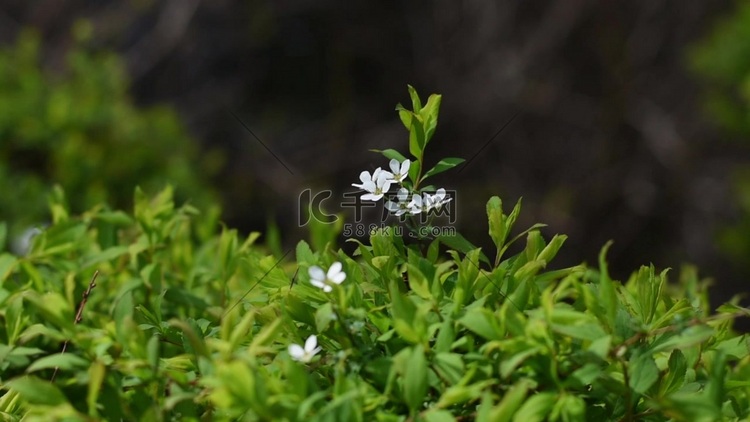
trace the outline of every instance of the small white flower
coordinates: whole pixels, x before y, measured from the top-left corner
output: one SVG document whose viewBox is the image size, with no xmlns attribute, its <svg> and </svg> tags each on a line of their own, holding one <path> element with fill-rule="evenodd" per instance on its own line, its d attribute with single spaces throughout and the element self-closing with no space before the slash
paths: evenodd
<svg viewBox="0 0 750 422">
<path fill-rule="evenodd" d="M 396 182 L 400 183 L 408 176 L 408 172 L 410 167 L 410 160 L 406 159 L 401 163 L 396 159 L 391 159 L 389 163 L 390 168 L 392 172 L 392 180 Z"/>
<path fill-rule="evenodd" d="M 326 274 L 323 269 L 317 266 L 313 266 L 309 268 L 308 272 L 310 276 L 310 281 L 313 286 L 320 288 L 327 293 L 332 291 L 332 285 L 339 285 L 345 280 L 346 275 L 342 270 L 342 264 L 339 262 L 334 262 Z"/>
<path fill-rule="evenodd" d="M 387 193 L 393 181 L 393 176 L 390 172 L 382 170 L 379 166 L 372 174 L 364 170 L 360 175 L 361 184 L 353 184 L 351 185 L 369 192 L 361 197 L 364 200 L 376 201 L 383 197 L 385 193 Z"/>
<path fill-rule="evenodd" d="M 430 210 L 431 206 L 431 195 L 425 192 L 423 195 L 414 194 L 411 201 L 408 205 L 411 214 L 415 215 L 423 212 L 426 213 Z"/>
<path fill-rule="evenodd" d="M 317 337 L 314 335 L 310 335 L 305 342 L 304 348 L 297 344 L 293 344 L 289 345 L 288 350 L 290 356 L 296 361 L 306 363 L 310 362 L 315 355 L 323 349 L 317 345 Z"/>
<path fill-rule="evenodd" d="M 446 198 L 446 192 L 444 188 L 441 188 L 436 191 L 436 193 L 430 197 L 431 207 L 435 208 L 439 210 L 441 206 L 446 204 L 452 200 L 452 198 Z"/>
<path fill-rule="evenodd" d="M 399 202 L 387 201 L 385 205 L 386 209 L 397 216 L 400 216 L 410 211 L 408 197 L 409 191 L 404 188 L 400 188 L 397 195 L 398 201 Z"/>
<path fill-rule="evenodd" d="M 440 187 L 434 195 L 426 192 L 421 195 L 414 195 L 412 200 L 408 206 L 411 214 L 428 213 L 432 208 L 439 209 L 453 199 L 451 198 L 446 198 L 446 190 Z"/>
</svg>

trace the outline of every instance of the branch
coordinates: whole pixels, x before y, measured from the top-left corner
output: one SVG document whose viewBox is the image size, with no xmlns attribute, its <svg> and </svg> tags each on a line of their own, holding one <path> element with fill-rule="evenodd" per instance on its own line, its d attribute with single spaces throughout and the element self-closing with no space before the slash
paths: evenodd
<svg viewBox="0 0 750 422">
<path fill-rule="evenodd" d="M 82 295 L 82 300 L 79 305 L 75 318 L 74 323 L 76 325 L 81 322 L 84 309 L 92 290 L 92 289 L 96 287 L 96 280 L 100 271 L 96 270 L 87 288 Z M 63 345 L 61 355 L 65 353 L 70 340 L 66 340 Z M 54 381 L 58 372 L 59 367 L 55 367 L 51 380 Z"/>
</svg>

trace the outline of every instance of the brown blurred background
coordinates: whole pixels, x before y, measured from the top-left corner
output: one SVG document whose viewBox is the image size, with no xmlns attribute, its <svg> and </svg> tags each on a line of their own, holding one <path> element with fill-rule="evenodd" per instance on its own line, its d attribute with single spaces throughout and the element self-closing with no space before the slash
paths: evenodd
<svg viewBox="0 0 750 422">
<path fill-rule="evenodd" d="M 731 1 L 630 0 L 370 2 L 318 1 L 84 1 L 42 0 L 32 2 L 5 0 L 0 7 L 0 44 L 13 45 L 23 28 L 34 27 L 40 35 L 42 67 L 53 72 L 62 68 L 73 38 L 71 28 L 83 18 L 92 23 L 87 45 L 91 51 L 114 51 L 123 57 L 132 99 L 140 108 L 162 103 L 173 106 L 202 152 L 220 152 L 224 158 L 217 174 L 204 177 L 220 191 L 226 223 L 245 231 L 264 230 L 270 218 L 278 224 L 285 245 L 293 245 L 304 233 L 296 228 L 297 197 L 304 188 L 347 190 L 362 170 L 385 164 L 385 160 L 367 149 L 392 148 L 407 152 L 407 136 L 393 109 L 397 102 L 408 103 L 406 84 L 412 84 L 422 95 L 443 94 L 440 124 L 427 154 L 432 163 L 445 156 L 472 157 L 515 115 L 516 119 L 461 171 L 437 176 L 435 182 L 460 192 L 459 228 L 471 241 L 488 246 L 483 206 L 491 195 L 500 195 L 507 209 L 522 195 L 524 204 L 520 226 L 547 222 L 546 234 L 565 233 L 570 236 L 556 266 L 596 261 L 597 252 L 608 239 L 616 241 L 609 254 L 613 272 L 622 279 L 641 264 L 678 268 L 685 262 L 698 264 L 703 275 L 717 278 L 716 301 L 728 300 L 732 293 L 745 291 L 746 263 L 721 251 L 716 241 L 721 231 L 742 218 L 732 181 L 736 171 L 747 163 L 748 147 L 706 114 L 703 80 L 689 69 L 690 48 L 708 36 L 735 7 Z M 234 119 L 234 112 L 288 168 L 289 172 Z"/>
</svg>

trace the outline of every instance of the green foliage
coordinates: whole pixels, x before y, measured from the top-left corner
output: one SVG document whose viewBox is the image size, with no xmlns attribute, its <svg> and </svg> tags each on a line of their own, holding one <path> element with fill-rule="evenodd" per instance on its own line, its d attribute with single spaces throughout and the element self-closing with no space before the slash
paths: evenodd
<svg viewBox="0 0 750 422">
<path fill-rule="evenodd" d="M 420 242 L 407 244 L 390 229 L 373 231 L 368 244 L 360 243 L 353 258 L 329 245 L 319 248 L 300 240 L 293 259 L 280 260 L 256 245 L 257 232 L 245 237 L 226 227 L 217 232 L 218 221 L 188 205 L 175 206 L 171 188 L 151 198 L 136 190 L 133 214 L 98 206 L 74 218 L 67 213 L 60 194 L 52 203 L 56 220 L 36 238 L 29 254 L 22 257 L 0 252 L 0 412 L 8 420 L 196 420 L 433 421 L 738 420 L 750 418 L 750 361 L 747 337 L 732 332 L 732 319 L 749 311 L 728 303 L 711 315 L 703 285 L 690 267 L 682 271 L 679 284 L 668 284 L 667 272 L 644 266 L 623 283 L 610 278 L 603 249 L 597 269 L 584 266 L 548 270 L 566 237 L 543 238 L 538 227 L 519 231 L 515 226 L 521 203 L 506 214 L 498 197 L 487 202 L 488 231 L 496 247 L 494 263 L 485 262 L 479 249 L 441 251 L 434 240 L 424 252 Z M 346 279 L 328 284 L 328 293 L 311 282 L 339 262 Z M 95 271 L 100 271 L 78 324 L 75 310 Z M 526 241 L 522 251 L 509 256 L 508 243 Z M 336 281 L 333 269 L 323 276 Z"/>
<path fill-rule="evenodd" d="M 693 48 L 690 53 L 690 63 L 693 71 L 702 78 L 707 111 L 725 131 L 739 141 L 746 143 L 750 133 L 750 64 L 750 3 L 737 1 L 737 8 L 732 14 L 719 20 L 710 34 Z M 740 221 L 722 228 L 718 236 L 720 247 L 735 264 L 750 272 L 750 266 L 747 257 L 750 252 L 750 196 L 750 170 L 746 166 L 734 169 L 732 184 L 741 214 Z"/>
<path fill-rule="evenodd" d="M 205 183 L 208 162 L 197 158 L 191 141 L 174 112 L 165 107 L 136 108 L 127 94 L 127 83 L 123 66 L 115 55 L 103 52 L 94 52 L 85 46 L 86 24 L 82 23 L 76 28 L 80 39 L 64 57 L 65 69 L 61 74 L 45 71 L 41 64 L 39 35 L 31 32 L 22 33 L 15 45 L 0 49 L 0 191 L 14 193 L 0 197 L 0 220 L 10 221 L 16 230 L 47 221 L 45 196 L 52 184 L 60 184 L 67 192 L 73 211 L 80 212 L 99 203 L 106 202 L 118 207 L 130 207 L 132 190 L 138 185 L 149 191 L 158 191 L 170 182 L 178 187 L 178 197 L 206 207 L 214 200 Z"/>
</svg>

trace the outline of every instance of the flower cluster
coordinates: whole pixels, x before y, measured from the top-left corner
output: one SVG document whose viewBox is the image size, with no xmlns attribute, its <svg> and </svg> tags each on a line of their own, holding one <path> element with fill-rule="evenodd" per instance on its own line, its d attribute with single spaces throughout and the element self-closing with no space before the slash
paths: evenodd
<svg viewBox="0 0 750 422">
<path fill-rule="evenodd" d="M 360 199 L 370 201 L 378 201 L 388 192 L 394 183 L 400 186 L 396 197 L 397 201 L 388 200 L 385 204 L 386 209 L 397 216 L 401 216 L 407 214 L 414 215 L 428 212 L 433 209 L 439 209 L 444 205 L 450 202 L 452 198 L 446 198 L 446 189 L 440 188 L 433 194 L 426 192 L 411 192 L 405 182 L 409 174 L 411 161 L 407 159 L 400 162 L 396 159 L 391 159 L 389 164 L 390 172 L 379 167 L 371 173 L 364 171 L 360 174 L 361 183 L 351 184 L 367 192 Z"/>
</svg>

